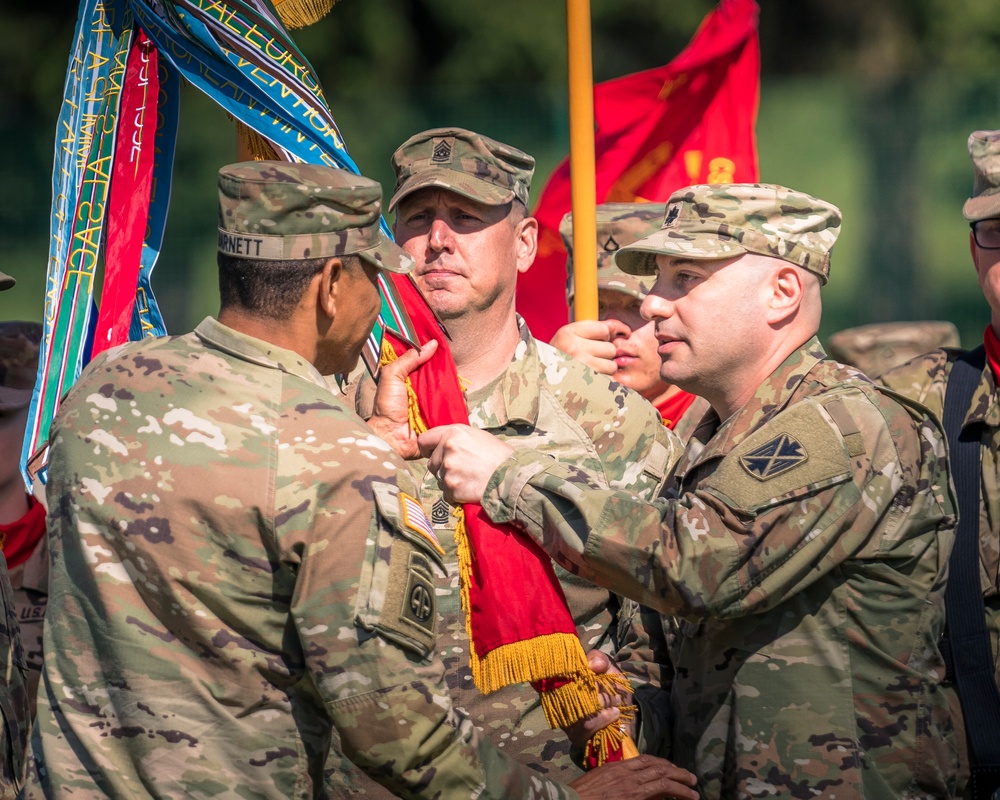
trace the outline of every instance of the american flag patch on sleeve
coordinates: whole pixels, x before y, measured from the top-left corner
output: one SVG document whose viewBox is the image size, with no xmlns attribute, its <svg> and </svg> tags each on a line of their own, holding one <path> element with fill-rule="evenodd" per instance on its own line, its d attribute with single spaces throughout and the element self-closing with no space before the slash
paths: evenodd
<svg viewBox="0 0 1000 800">
<path fill-rule="evenodd" d="M 427 540 L 440 555 L 444 556 L 445 552 L 439 542 L 431 524 L 419 502 L 414 498 L 400 491 L 399 496 L 400 505 L 404 525 L 409 529 L 417 533 Z"/>
</svg>

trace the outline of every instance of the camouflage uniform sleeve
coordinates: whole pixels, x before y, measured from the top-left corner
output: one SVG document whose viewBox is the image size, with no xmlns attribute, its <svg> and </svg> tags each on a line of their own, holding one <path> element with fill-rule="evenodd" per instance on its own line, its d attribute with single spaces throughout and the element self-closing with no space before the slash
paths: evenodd
<svg viewBox="0 0 1000 800">
<path fill-rule="evenodd" d="M 0 622 L 0 667 L 3 671 L 0 677 L 0 711 L 2 715 L 2 729 L 0 733 L 0 798 L 13 798 L 24 783 L 25 757 L 31 720 L 26 687 L 26 668 L 24 652 L 21 643 L 12 590 L 7 573 L 6 561 L 0 556 L 0 612 L 3 616 Z"/>
<path fill-rule="evenodd" d="M 680 497 L 644 502 L 633 493 L 600 490 L 585 472 L 532 453 L 516 453 L 492 475 L 482 505 L 496 522 L 519 522 L 560 564 L 575 564 L 582 576 L 662 612 L 690 618 L 725 618 L 766 611 L 808 586 L 867 545 L 880 553 L 896 545 L 903 513 L 884 516 L 904 484 L 917 487 L 921 447 L 944 451 L 937 435 L 919 442 L 911 417 L 897 405 L 890 421 L 860 392 L 846 392 L 842 400 L 859 427 L 863 448 L 856 454 L 821 403 L 810 400 L 796 403 L 742 441 Z M 805 442 L 809 457 L 763 481 L 749 475 L 744 459 L 785 433 Z M 870 542 L 872 530 L 882 525 L 884 541 Z M 906 468 L 901 466 L 896 447 L 907 450 Z M 924 494 L 941 489 L 921 485 Z"/>
<path fill-rule="evenodd" d="M 367 503 L 330 517 L 330 525 L 341 531 L 367 532 L 361 579 L 348 577 L 341 566 L 345 550 L 332 546 L 336 535 L 311 537 L 313 544 L 298 554 L 300 565 L 292 611 L 310 671 L 337 729 L 346 756 L 401 797 L 576 798 L 574 791 L 543 780 L 528 768 L 511 761 L 478 735 L 469 719 L 454 707 L 443 683 L 443 664 L 433 654 L 435 636 L 434 572 L 442 567 L 439 555 L 405 474 L 398 478 L 410 496 L 389 482 L 376 482 L 366 475 L 354 474 L 348 480 L 375 499 L 375 514 Z M 340 626 L 331 621 L 350 619 L 341 602 L 354 592 L 353 625 Z"/>
<path fill-rule="evenodd" d="M 577 420 L 594 447 L 608 487 L 615 489 L 626 489 L 645 499 L 652 499 L 657 496 L 670 472 L 684 451 L 683 442 L 664 425 L 656 409 L 638 394 L 613 383 L 610 397 L 601 398 L 608 411 L 599 414 L 592 408 L 588 414 L 579 416 Z"/>
<path fill-rule="evenodd" d="M 638 731 L 636 743 L 640 752 L 669 758 L 667 738 L 669 727 L 667 723 L 670 713 L 670 688 L 673 672 L 667 645 L 667 636 L 659 613 L 623 597 L 618 620 L 618 648 L 614 655 L 615 662 L 632 683 L 634 702 L 638 708 Z"/>
</svg>

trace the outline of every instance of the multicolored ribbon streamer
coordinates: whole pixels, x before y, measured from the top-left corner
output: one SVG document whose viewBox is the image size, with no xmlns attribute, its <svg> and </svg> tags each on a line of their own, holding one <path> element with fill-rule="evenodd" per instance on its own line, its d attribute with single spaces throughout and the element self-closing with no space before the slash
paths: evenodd
<svg viewBox="0 0 1000 800">
<path fill-rule="evenodd" d="M 149 210 L 153 176 L 154 146 L 159 91 L 158 50 L 140 29 L 136 34 L 128 58 L 121 96 L 120 114 L 108 205 L 106 261 L 116 269 L 107 269 L 92 348 L 92 355 L 127 341 L 130 330 Z"/>
</svg>

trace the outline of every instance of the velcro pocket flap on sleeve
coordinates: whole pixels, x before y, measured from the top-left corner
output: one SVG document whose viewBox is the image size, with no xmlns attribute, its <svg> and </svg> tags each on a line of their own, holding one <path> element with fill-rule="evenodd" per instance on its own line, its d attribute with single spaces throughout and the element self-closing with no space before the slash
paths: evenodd
<svg viewBox="0 0 1000 800">
<path fill-rule="evenodd" d="M 807 401 L 793 405 L 746 439 L 725 456 L 717 469 L 702 486 L 703 490 L 717 497 L 734 510 L 745 514 L 754 515 L 798 495 L 805 495 L 851 479 L 852 472 L 848 451 L 837 428 L 816 403 Z"/>
<path fill-rule="evenodd" d="M 376 630 L 387 638 L 423 656 L 428 655 L 434 647 L 436 636 L 436 610 L 435 577 L 445 575 L 442 554 L 428 522 L 425 527 L 431 530 L 431 539 L 421 529 L 426 519 L 418 501 L 390 484 L 374 484 L 373 488 L 378 514 L 378 529 L 372 533 L 377 538 L 372 561 L 369 566 L 371 578 L 369 590 L 359 593 L 357 623 L 368 630 Z"/>
</svg>

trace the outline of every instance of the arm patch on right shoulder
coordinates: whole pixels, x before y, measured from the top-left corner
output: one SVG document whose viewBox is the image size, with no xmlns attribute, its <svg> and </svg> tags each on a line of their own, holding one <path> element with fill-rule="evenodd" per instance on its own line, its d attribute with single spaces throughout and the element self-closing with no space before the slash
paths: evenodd
<svg viewBox="0 0 1000 800">
<path fill-rule="evenodd" d="M 717 497 L 736 511 L 752 514 L 787 500 L 791 496 L 808 493 L 849 480 L 852 474 L 849 456 L 842 436 L 816 403 L 800 402 L 783 411 L 727 454 L 717 469 L 702 486 L 703 490 Z"/>
</svg>

